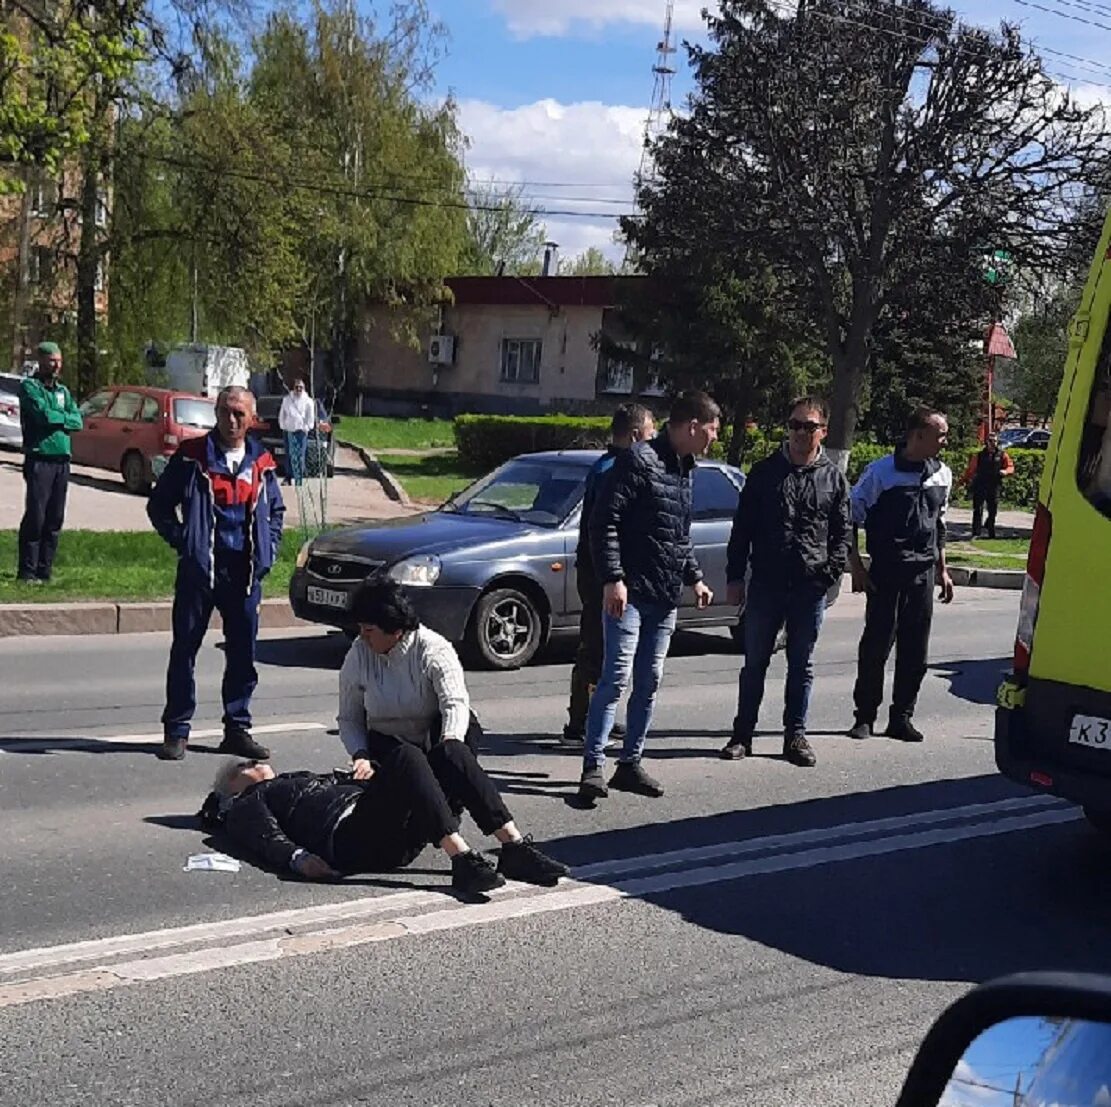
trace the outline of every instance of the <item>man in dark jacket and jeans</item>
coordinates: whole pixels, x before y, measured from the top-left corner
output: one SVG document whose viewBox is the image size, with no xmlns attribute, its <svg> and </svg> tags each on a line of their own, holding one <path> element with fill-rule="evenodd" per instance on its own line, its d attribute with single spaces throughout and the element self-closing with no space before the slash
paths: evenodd
<svg viewBox="0 0 1111 1107">
<path fill-rule="evenodd" d="M 155 529 L 179 556 L 172 617 L 173 638 L 167 675 L 166 706 L 162 716 L 164 741 L 158 755 L 162 760 L 181 760 L 185 755 L 195 703 L 194 663 L 214 608 L 221 612 L 225 642 L 225 671 L 222 686 L 224 736 L 220 751 L 251 758 L 266 759 L 270 752 L 251 738 L 250 702 L 259 678 L 254 664 L 262 580 L 274 564 L 280 547 L 285 508 L 278 487 L 274 458 L 247 432 L 254 423 L 255 403 L 252 393 L 240 387 L 224 388 L 216 402 L 217 427 L 209 434 L 185 441 L 170 460 L 149 499 L 148 514 Z"/>
<path fill-rule="evenodd" d="M 563 744 L 583 747 L 588 707 L 592 693 L 600 678 L 603 652 L 603 616 L 602 587 L 590 553 L 589 522 L 601 481 L 612 468 L 619 454 L 652 435 L 655 429 L 652 413 L 641 404 L 618 406 L 611 419 L 611 443 L 605 454 L 591 467 L 586 479 L 581 510 L 579 536 L 576 553 L 576 583 L 581 605 L 579 641 L 571 676 L 571 692 L 568 710 L 569 720 L 563 731 Z M 615 724 L 611 737 L 624 739 L 624 729 Z"/>
<path fill-rule="evenodd" d="M 745 662 L 740 675 L 739 700 L 731 740 L 721 753 L 723 759 L 738 760 L 750 755 L 768 668 L 780 627 L 786 624 L 787 673 L 784 714 L 784 758 L 796 766 L 813 766 L 817 761 L 804 732 L 813 676 L 812 657 L 825 611 L 827 592 L 846 570 L 850 544 L 849 488 L 845 477 L 822 450 L 829 412 L 823 401 L 804 396 L 792 404 L 788 420 L 789 437 L 781 450 L 752 466 L 739 501 L 728 548 L 728 603 L 745 606 Z M 751 581 L 746 589 L 746 573 L 751 564 Z"/>
<path fill-rule="evenodd" d="M 692 476 L 696 456 L 707 451 L 718 435 L 720 410 L 708 395 L 695 391 L 682 393 L 673 403 L 666 428 L 653 438 L 620 454 L 602 484 L 589 521 L 590 546 L 596 571 L 603 584 L 604 652 L 601 679 L 591 699 L 588 715 L 580 796 L 589 802 L 609 795 L 603 774 L 605 745 L 613 725 L 616 705 L 631 677 L 632 687 L 627 710 L 627 730 L 617 768 L 608 787 L 654 797 L 663 796 L 663 788 L 641 767 L 641 758 L 683 587 L 692 586 L 699 608 L 712 602 L 712 592 L 703 581 L 690 539 Z"/>
</svg>

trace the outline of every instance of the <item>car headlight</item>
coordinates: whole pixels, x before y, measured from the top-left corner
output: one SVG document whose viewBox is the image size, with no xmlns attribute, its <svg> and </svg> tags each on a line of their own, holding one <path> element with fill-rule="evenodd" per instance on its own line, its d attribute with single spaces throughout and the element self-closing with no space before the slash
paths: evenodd
<svg viewBox="0 0 1111 1107">
<path fill-rule="evenodd" d="M 436 583 L 441 573 L 442 565 L 438 557 L 431 555 L 419 555 L 402 560 L 390 568 L 388 575 L 390 579 L 400 584 L 412 586 L 430 586 Z"/>
<path fill-rule="evenodd" d="M 297 569 L 301 569 L 305 567 L 309 558 L 311 549 L 312 541 L 308 539 L 301 547 L 297 555 L 295 565 Z"/>
</svg>

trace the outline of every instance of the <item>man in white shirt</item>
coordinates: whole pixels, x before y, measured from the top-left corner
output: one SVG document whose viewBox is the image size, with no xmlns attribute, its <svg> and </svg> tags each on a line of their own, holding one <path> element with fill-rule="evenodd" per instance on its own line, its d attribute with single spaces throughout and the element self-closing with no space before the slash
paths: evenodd
<svg viewBox="0 0 1111 1107">
<path fill-rule="evenodd" d="M 452 858 L 453 870 L 486 868 L 489 872 L 469 872 L 464 878 L 467 885 L 486 892 L 504 882 L 501 877 L 539 884 L 554 884 L 569 869 L 546 855 L 520 834 L 493 781 L 481 768 L 474 753 L 482 730 L 472 713 L 461 664 L 450 641 L 421 624 L 399 585 L 387 579 L 373 578 L 357 590 L 350 610 L 359 627 L 359 637 L 351 646 L 340 673 L 339 735 L 350 757 L 355 781 L 371 780 L 380 766 L 392 765 L 399 750 L 417 750 L 427 762 L 448 806 L 456 817 L 466 809 L 484 834 L 492 835 L 503 845 L 497 871 L 482 855 L 452 849 L 457 843 L 441 844 Z"/>
<path fill-rule="evenodd" d="M 279 427 L 284 432 L 286 449 L 286 474 L 283 483 L 289 485 L 292 479 L 297 486 L 303 482 L 308 435 L 316 428 L 316 402 L 307 392 L 303 378 L 297 377 L 293 380 L 290 392 L 284 397 L 279 414 Z"/>
</svg>

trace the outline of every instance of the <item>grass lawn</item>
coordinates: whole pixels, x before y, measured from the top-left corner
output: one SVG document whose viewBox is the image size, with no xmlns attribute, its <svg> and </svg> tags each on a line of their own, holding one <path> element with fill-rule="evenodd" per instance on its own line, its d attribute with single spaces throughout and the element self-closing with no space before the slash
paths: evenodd
<svg viewBox="0 0 1111 1107">
<path fill-rule="evenodd" d="M 948 543 L 946 548 L 947 560 L 950 564 L 976 568 L 989 568 L 1013 570 L 1025 570 L 1029 539 L 989 539 L 981 538 L 974 541 Z"/>
<path fill-rule="evenodd" d="M 354 443 L 377 453 L 388 449 L 425 449 L 447 447 L 455 448 L 455 441 L 451 421 L 437 419 L 395 418 L 368 416 L 359 417 L 343 415 L 336 433 L 337 439 Z"/>
<path fill-rule="evenodd" d="M 29 585 L 16 581 L 17 531 L 0 531 L 0 603 L 61 602 L 72 600 L 146 601 L 172 598 L 177 558 L 154 532 L 116 532 L 62 531 L 52 582 L 45 586 Z M 263 584 L 264 599 L 286 596 L 300 541 L 299 533 L 285 535 L 279 561 Z"/>
<path fill-rule="evenodd" d="M 460 470 L 458 459 L 455 453 L 418 457 L 386 453 L 377 454 L 380 462 L 402 485 L 411 499 L 418 502 L 440 505 L 453 494 L 464 489 L 482 474 L 467 474 Z"/>
</svg>

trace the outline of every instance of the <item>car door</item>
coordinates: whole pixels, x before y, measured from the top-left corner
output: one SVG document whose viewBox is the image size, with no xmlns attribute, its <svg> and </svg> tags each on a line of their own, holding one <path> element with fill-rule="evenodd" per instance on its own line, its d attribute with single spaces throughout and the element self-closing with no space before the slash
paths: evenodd
<svg viewBox="0 0 1111 1107">
<path fill-rule="evenodd" d="M 714 465 L 697 465 L 693 474 L 691 540 L 706 584 L 714 593 L 714 604 L 700 612 L 696 609 L 692 590 L 684 589 L 681 614 L 683 622 L 689 625 L 701 621 L 720 622 L 726 602 L 726 576 L 727 548 L 740 492 L 739 487 L 721 467 Z"/>
<path fill-rule="evenodd" d="M 100 390 L 93 394 L 80 405 L 83 422 L 82 430 L 72 433 L 71 439 L 72 459 L 75 463 L 103 469 L 107 448 L 104 442 L 109 426 L 106 414 L 116 395 L 116 389 L 109 388 Z"/>
<path fill-rule="evenodd" d="M 102 467 L 119 472 L 123 457 L 130 449 L 140 449 L 139 425 L 136 420 L 142 409 L 144 397 L 141 393 L 122 389 L 117 394 L 103 419 L 104 431 L 102 440 L 104 448 Z"/>
</svg>

